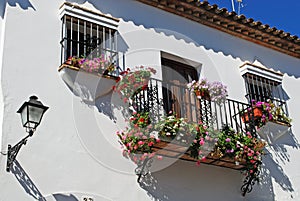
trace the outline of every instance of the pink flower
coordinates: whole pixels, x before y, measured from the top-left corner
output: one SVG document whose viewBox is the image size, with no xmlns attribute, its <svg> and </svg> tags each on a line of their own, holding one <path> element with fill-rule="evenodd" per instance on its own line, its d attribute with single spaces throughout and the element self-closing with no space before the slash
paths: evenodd
<svg viewBox="0 0 300 201">
<path fill-rule="evenodd" d="M 224 141 L 229 142 L 232 140 L 230 138 L 225 138 L 227 139 Z"/>
<path fill-rule="evenodd" d="M 139 141 L 138 144 L 139 145 L 143 145 L 145 143 L 143 141 Z"/>
<path fill-rule="evenodd" d="M 155 153 L 151 153 L 147 156 L 150 158 L 154 157 L 155 155 Z"/>
<path fill-rule="evenodd" d="M 162 160 L 163 157 L 161 156 L 157 156 L 158 161 L 159 160 Z"/>
</svg>

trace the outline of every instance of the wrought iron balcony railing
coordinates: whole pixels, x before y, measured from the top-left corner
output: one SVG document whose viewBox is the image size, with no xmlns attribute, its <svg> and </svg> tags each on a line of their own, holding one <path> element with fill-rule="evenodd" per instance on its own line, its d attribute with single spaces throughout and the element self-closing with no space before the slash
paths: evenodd
<svg viewBox="0 0 300 201">
<path fill-rule="evenodd" d="M 255 125 L 248 122 L 254 120 L 251 118 L 245 121 L 244 117 L 247 112 L 249 117 L 254 116 L 250 114 L 253 110 L 246 110 L 252 107 L 250 104 L 244 103 L 234 100 L 228 98 L 221 103 L 203 99 L 198 99 L 186 86 L 175 81 L 171 82 L 164 82 L 153 78 L 149 80 L 147 89 L 141 91 L 133 96 L 133 102 L 134 106 L 137 111 L 145 111 L 150 113 L 151 117 L 154 121 L 160 120 L 161 116 L 172 111 L 176 116 L 185 118 L 190 122 L 202 122 L 213 129 L 220 130 L 224 126 L 228 126 L 232 128 L 237 132 L 243 132 L 250 131 L 256 137 Z"/>
</svg>

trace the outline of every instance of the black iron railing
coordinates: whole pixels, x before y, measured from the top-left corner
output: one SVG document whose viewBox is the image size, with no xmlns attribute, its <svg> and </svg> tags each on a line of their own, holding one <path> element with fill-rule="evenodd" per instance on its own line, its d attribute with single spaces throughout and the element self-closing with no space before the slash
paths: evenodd
<svg viewBox="0 0 300 201">
<path fill-rule="evenodd" d="M 190 122 L 201 122 L 210 127 L 217 130 L 221 130 L 224 126 L 228 126 L 234 129 L 238 132 L 243 132 L 250 131 L 255 137 L 256 135 L 255 125 L 249 122 L 254 121 L 250 104 L 241 102 L 227 98 L 227 99 L 220 103 L 203 99 L 198 99 L 186 86 L 175 81 L 171 82 L 164 82 L 153 78 L 149 80 L 147 89 L 136 93 L 133 97 L 133 104 L 136 110 L 149 112 L 153 122 L 160 120 L 161 116 L 168 114 L 171 110 L 176 116 L 185 118 Z M 245 120 L 245 116 L 249 116 L 247 120 Z"/>
</svg>

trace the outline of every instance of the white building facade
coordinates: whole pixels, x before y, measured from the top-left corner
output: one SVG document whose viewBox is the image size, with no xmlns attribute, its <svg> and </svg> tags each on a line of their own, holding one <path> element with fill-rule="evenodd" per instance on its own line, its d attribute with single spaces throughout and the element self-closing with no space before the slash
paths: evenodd
<svg viewBox="0 0 300 201">
<path fill-rule="evenodd" d="M 0 161 L 0 200 L 7 201 L 26 200 L 73 201 L 101 201 L 158 200 L 162 201 L 201 200 L 211 201 L 220 200 L 233 201 L 244 200 L 263 201 L 300 200 L 299 151 L 300 110 L 297 104 L 300 100 L 298 91 L 300 71 L 300 39 L 287 33 L 216 7 L 204 2 L 185 0 L 176 1 L 162 0 L 112 0 L 108 1 L 78 0 L 44 2 L 36 0 L 20 0 L 15 3 L 9 0 L 1 3 L 0 34 L 1 88 L 0 93 L 1 150 Z M 252 191 L 244 196 L 241 190 L 245 177 L 238 168 L 217 162 L 213 165 L 204 163 L 197 166 L 195 161 L 179 156 L 168 158 L 169 150 L 161 160 L 153 159 L 143 171 L 144 175 L 139 178 L 140 167 L 131 160 L 123 156 L 117 132 L 128 126 L 128 111 L 132 109 L 130 104 L 119 99 L 119 94 L 112 91 L 120 72 L 137 66 L 153 67 L 157 71 L 143 96 L 139 96 L 139 107 L 145 109 L 147 104 L 149 113 L 166 114 L 171 110 L 182 116 L 194 121 L 214 121 L 214 126 L 220 128 L 226 122 L 233 127 L 240 126 L 243 131 L 242 121 L 234 115 L 239 113 L 238 109 L 245 109 L 252 99 L 259 101 L 273 100 L 276 105 L 282 107 L 285 115 L 292 119 L 291 125 L 282 132 L 278 126 L 267 127 L 259 138 L 264 138 L 268 143 L 264 149 L 259 184 L 253 185 Z M 16 112 L 21 105 L 30 95 L 35 95 L 49 108 L 34 134 L 21 149 L 9 172 L 6 171 L 8 144 L 14 145 L 27 135 L 20 122 L 20 118 Z M 227 86 L 229 100 L 222 106 L 197 104 L 178 87 L 182 80 L 188 82 L 206 77 L 210 81 L 219 81 Z M 94 75 L 81 70 L 67 61 L 70 56 L 82 57 L 92 55 L 103 55 L 119 69 L 111 77 Z M 150 89 L 157 89 L 154 94 L 150 94 Z M 163 84 L 170 81 L 175 85 Z"/>
</svg>

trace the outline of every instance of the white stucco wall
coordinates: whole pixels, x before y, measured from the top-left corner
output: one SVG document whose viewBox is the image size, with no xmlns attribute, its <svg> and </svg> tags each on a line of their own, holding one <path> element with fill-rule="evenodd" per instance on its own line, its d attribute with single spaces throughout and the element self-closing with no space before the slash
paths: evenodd
<svg viewBox="0 0 300 201">
<path fill-rule="evenodd" d="M 95 201 L 104 200 L 124 201 L 139 200 L 161 200 L 165 201 L 196 200 L 225 200 L 229 201 L 242 200 L 300 200 L 299 189 L 300 184 L 299 165 L 299 146 L 298 142 L 300 126 L 299 107 L 300 96 L 296 89 L 300 83 L 299 59 L 294 58 L 245 41 L 190 21 L 131 0 L 121 0 L 101 1 L 85 0 L 71 1 L 87 7 L 97 9 L 104 13 L 120 18 L 119 31 L 125 47 L 125 67 L 144 65 L 160 69 L 161 52 L 172 54 L 202 65 L 201 74 L 213 80 L 220 80 L 228 86 L 230 98 L 245 101 L 245 91 L 244 82 L 239 71 L 239 66 L 245 62 L 258 60 L 266 66 L 284 72 L 283 87 L 289 97 L 288 106 L 293 125 L 290 133 L 284 136 L 274 145 L 269 147 L 270 155 L 265 156 L 262 183 L 255 186 L 253 192 L 242 197 L 240 191 L 243 179 L 242 175 L 237 171 L 204 165 L 198 167 L 190 162 L 179 161 L 150 175 L 151 182 L 146 182 L 139 185 L 134 170 L 136 166 L 122 156 L 120 147 L 115 134 L 117 130 L 124 128 L 124 120 L 119 109 L 117 100 L 108 96 L 98 99 L 95 104 L 89 104 L 83 101 L 70 90 L 60 76 L 57 70 L 60 60 L 61 23 L 57 12 L 63 0 L 53 0 L 49 3 L 36 0 L 28 0 L 33 8 L 23 9 L 25 1 L 20 0 L 21 7 L 7 5 L 5 29 L 1 29 L 1 36 L 4 37 L 1 83 L 4 99 L 2 106 L 4 113 L 2 129 L 2 150 L 4 154 L 8 144 L 16 144 L 25 134 L 20 123 L 20 119 L 16 111 L 31 94 L 37 95 L 45 105 L 50 106 L 35 134 L 22 149 L 18 155 L 14 173 L 5 172 L 6 156 L 1 154 L 0 165 L 0 194 L 3 201 L 20 200 L 24 201 L 38 199 L 43 195 L 48 200 L 79 200 L 86 195 L 92 196 Z M 159 79 L 162 75 L 159 71 L 157 75 Z M 0 26 L 3 27 L 3 19 Z"/>
</svg>

